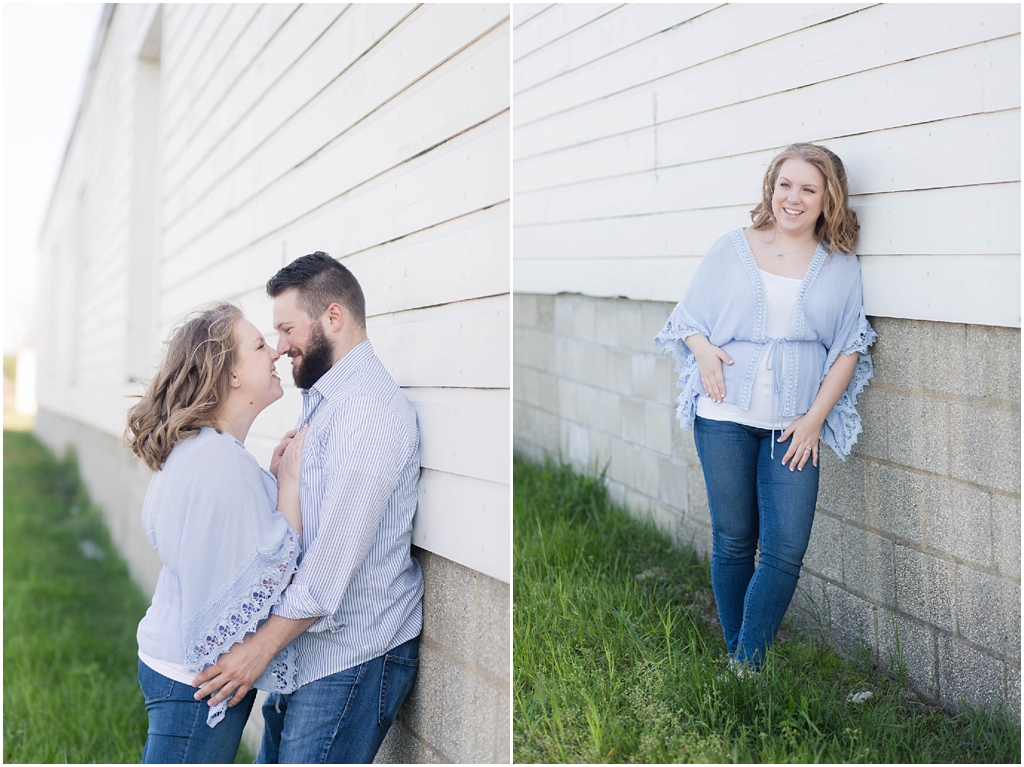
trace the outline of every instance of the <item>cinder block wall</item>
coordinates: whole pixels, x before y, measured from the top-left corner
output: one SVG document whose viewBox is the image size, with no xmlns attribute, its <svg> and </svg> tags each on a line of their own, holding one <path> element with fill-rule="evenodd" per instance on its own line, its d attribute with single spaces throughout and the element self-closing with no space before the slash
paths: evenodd
<svg viewBox="0 0 1024 767">
<path fill-rule="evenodd" d="M 416 684 L 377 756 L 376 763 L 510 763 L 510 586 L 429 551 L 413 548 L 423 570 L 425 586 L 423 631 L 420 648 L 420 665 Z M 73 448 L 92 501 L 100 507 L 113 541 L 128 564 L 130 574 L 146 595 L 153 594 L 161 563 L 141 528 L 141 507 L 151 474 L 115 437 L 41 408 L 34 429 L 35 436 L 58 456 Z M 262 726 L 259 698 L 246 729 L 245 740 L 254 751 L 258 749 Z"/>
<path fill-rule="evenodd" d="M 866 646 L 880 664 L 888 665 L 898 637 L 907 678 L 920 694 L 955 709 L 962 697 L 975 706 L 999 705 L 1020 716 L 1020 330 L 872 317 L 879 339 L 873 348 L 876 376 L 858 401 L 865 428 L 852 455 L 843 463 L 827 448 L 821 452 L 821 488 L 811 543 L 791 616 L 824 629 L 838 648 L 849 653 Z M 605 468 L 610 495 L 637 514 L 650 517 L 679 541 L 710 554 L 710 520 L 703 480 L 691 433 L 681 431 L 674 417 L 676 391 L 673 360 L 655 351 L 652 341 L 673 308 L 670 303 L 594 298 L 578 295 L 514 295 L 514 443 L 517 451 L 534 459 L 558 452 L 578 468 Z"/>
</svg>

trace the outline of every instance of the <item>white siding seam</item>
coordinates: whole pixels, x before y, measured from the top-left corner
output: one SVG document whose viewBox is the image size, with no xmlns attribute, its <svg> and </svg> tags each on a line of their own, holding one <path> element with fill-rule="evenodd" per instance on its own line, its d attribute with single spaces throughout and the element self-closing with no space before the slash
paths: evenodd
<svg viewBox="0 0 1024 767">
<path fill-rule="evenodd" d="M 591 19 L 582 25 L 571 29 L 555 38 L 549 40 L 543 44 L 520 57 L 513 60 L 513 64 L 526 59 L 536 53 L 544 50 L 544 48 L 558 41 L 570 36 L 592 24 L 624 7 L 624 4 L 620 4 L 613 7 L 604 13 Z M 519 94 L 514 91 L 513 96 Z"/>
<path fill-rule="evenodd" d="M 302 58 L 330 29 L 344 13 L 344 11 L 336 16 L 305 49 L 300 52 L 284 70 L 271 82 L 266 84 L 262 92 L 238 115 L 236 120 L 228 126 L 222 136 L 209 146 L 205 154 L 184 172 L 180 180 L 165 192 L 165 200 L 181 188 L 187 181 L 191 172 L 203 164 L 212 153 L 233 135 L 236 128 L 262 101 L 266 94 L 274 88 Z M 229 92 L 261 55 L 299 10 L 298 6 L 265 43 L 226 91 Z M 169 168 L 176 163 L 183 153 L 187 151 L 195 135 L 208 127 L 201 119 L 192 133 L 184 139 L 178 152 L 166 161 L 165 168 Z M 207 118 L 215 112 L 224 101 L 220 100 L 215 108 L 207 114 Z"/>
<path fill-rule="evenodd" d="M 515 162 L 522 162 L 549 155 L 556 155 L 565 151 L 601 142 L 643 133 L 661 127 L 670 125 L 699 116 L 709 114 L 762 100 L 774 98 L 781 95 L 812 87 L 828 82 L 832 82 L 861 74 L 870 70 L 863 70 L 863 72 L 853 73 L 829 80 L 824 80 L 776 92 L 717 106 L 713 108 L 698 111 L 660 122 L 645 125 L 617 133 L 600 136 L 577 143 L 554 147 L 534 154 L 515 157 Z M 950 115 L 937 119 L 886 126 L 871 130 L 818 139 L 822 141 L 881 132 L 899 127 L 907 127 L 932 123 L 936 123 L 960 117 L 1000 113 L 1020 108 L 1013 107 Z M 989 41 L 977 44 L 984 47 Z M 883 69 L 890 65 L 873 68 L 874 69 Z M 940 52 L 932 55 L 941 55 L 946 52 Z M 731 156 L 739 156 L 746 153 L 739 153 Z M 513 133 L 519 128 L 513 128 Z M 513 138 L 513 147 L 515 142 Z"/>
<path fill-rule="evenodd" d="M 401 235 L 361 249 L 335 257 L 339 261 L 364 252 L 425 232 L 443 225 L 507 203 L 509 199 L 504 199 L 433 223 L 428 226 L 405 233 Z M 338 199 L 334 198 L 316 207 L 309 210 L 301 216 L 272 231 L 266 233 L 255 240 L 215 259 L 207 261 L 199 271 L 203 271 L 243 252 L 253 246 L 294 225 L 298 222 Z M 195 278 L 198 272 L 187 276 L 172 284 L 168 284 L 164 287 L 162 292 L 168 292 Z M 245 295 L 246 290 L 238 296 Z"/>
<path fill-rule="evenodd" d="M 536 88 L 547 84 L 567 75 L 573 74 L 595 63 L 633 47 L 642 44 L 649 43 L 652 39 L 683 26 L 689 24 L 722 8 L 725 4 L 720 5 L 696 15 L 682 20 L 646 36 L 632 41 L 616 49 L 607 51 L 596 57 L 583 62 L 578 65 L 560 72 L 546 79 L 534 83 L 515 92 L 514 95 L 520 95 Z M 623 90 L 627 91 L 656 80 L 676 75 L 677 72 L 673 72 L 643 83 L 639 83 Z M 521 61 L 538 52 L 543 50 L 549 44 L 558 41 L 553 40 L 548 43 L 516 60 L 514 63 Z M 705 61 L 712 61 L 731 55 L 736 51 L 730 51 L 719 56 L 708 59 Z M 697 65 L 693 65 L 677 71 L 683 71 Z M 573 30 L 573 33 L 584 28 L 583 26 Z M 559 40 L 569 36 L 564 34 Z M 803 29 L 807 29 L 812 27 L 802 27 L 799 31 Z M 858 11 L 852 11 L 851 13 L 857 12 L 864 9 L 858 9 Z M 766 41 L 759 41 L 756 45 Z M 818 22 L 819 24 L 828 22 Z M 789 32 L 785 34 L 790 34 L 793 32 Z M 522 123 L 525 125 L 530 123 Z"/>
<path fill-rule="evenodd" d="M 252 14 L 236 35 L 224 49 L 223 56 L 212 66 L 211 73 L 220 71 L 225 61 L 234 51 L 239 42 L 259 15 L 264 6 L 260 5 L 256 12 Z M 183 110 L 179 118 L 167 126 L 163 132 L 162 136 L 169 136 L 176 132 L 188 117 L 188 110 Z M 204 94 L 206 89 L 214 79 L 208 76 L 192 95 L 192 101 L 197 101 Z M 172 112 L 173 101 L 169 101 L 162 109 L 164 114 Z"/>
<path fill-rule="evenodd" d="M 186 56 L 190 53 L 192 48 L 199 36 L 194 32 L 201 27 L 207 16 L 211 12 L 214 7 L 214 3 L 198 4 L 200 16 L 192 26 L 191 32 L 187 35 L 187 39 L 184 46 L 178 51 L 172 51 L 173 54 L 171 62 L 172 66 L 177 65 L 184 61 Z M 179 84 L 178 91 L 180 91 L 181 84 L 188 81 L 179 76 L 175 79 L 179 79 Z M 177 39 L 181 39 L 181 35 L 176 35 Z"/>
<path fill-rule="evenodd" d="M 546 7 L 536 13 L 513 26 L 513 29 L 518 29 L 531 22 L 550 10 L 555 7 L 555 4 L 548 4 Z"/>
<path fill-rule="evenodd" d="M 250 60 L 238 73 L 234 79 L 225 89 L 225 93 L 231 92 L 246 75 L 293 17 L 300 7 L 298 4 L 294 10 L 263 43 Z M 196 130 L 182 141 L 182 148 L 173 156 L 164 157 L 164 172 L 175 164 L 180 156 L 187 148 L 195 137 L 196 133 L 206 129 L 211 117 L 225 103 L 225 99 L 220 99 L 215 104 L 213 108 L 197 122 Z M 229 126 L 226 133 L 214 146 L 219 145 L 246 115 L 242 114 L 237 121 Z M 170 138 L 171 134 L 164 134 L 165 141 Z M 202 162 L 208 156 L 209 152 L 199 161 Z M 168 195 L 175 190 L 169 190 L 165 193 Z"/>
<path fill-rule="evenodd" d="M 683 72 L 734 56 L 749 50 L 783 38 L 869 10 L 870 6 L 866 8 L 860 8 L 805 26 L 789 30 L 784 33 L 760 40 L 755 42 L 697 62 L 682 68 L 651 79 L 637 82 L 625 88 L 605 94 L 598 98 L 577 104 L 517 125 L 516 128 L 524 127 L 554 116 L 564 114 L 584 106 L 678 75 Z M 728 6 L 724 4 L 702 14 L 686 19 L 659 32 L 602 55 L 594 59 L 516 92 L 512 95 L 518 96 L 568 75 L 576 73 L 583 69 L 643 43 L 647 43 L 654 38 L 702 18 Z"/>
<path fill-rule="evenodd" d="M 955 184 L 939 186 L 907 188 L 903 188 L 896 190 L 879 191 L 859 193 L 851 196 L 851 202 L 868 198 L 876 198 L 890 195 L 914 192 L 923 192 L 950 189 L 971 189 L 983 187 L 993 187 L 1000 186 L 1007 187 L 1020 185 L 1020 179 L 1003 181 L 984 181 L 966 184 Z"/>
<path fill-rule="evenodd" d="M 502 291 L 493 293 L 481 294 L 471 297 L 429 304 L 423 304 L 395 311 L 387 311 L 366 315 L 367 320 L 374 317 L 395 316 L 399 316 L 406 313 L 423 309 L 437 308 L 445 306 L 455 306 L 461 304 L 472 303 L 482 299 L 493 298 L 510 295 L 510 291 Z M 481 388 L 479 387 L 453 387 L 456 388 Z"/>
<path fill-rule="evenodd" d="M 188 87 L 193 81 L 201 65 L 205 63 L 208 56 L 212 55 L 216 49 L 213 43 L 226 23 L 234 7 L 228 6 L 227 11 L 224 12 L 207 39 L 203 43 L 202 51 L 193 59 L 187 72 L 183 72 L 184 67 L 180 64 L 168 79 L 173 86 L 173 90 L 168 90 L 167 101 L 161 108 L 165 113 L 171 110 L 176 102 L 182 98 L 182 94 L 188 93 Z M 199 34 L 191 35 L 193 41 L 201 38 Z M 220 63 L 219 60 L 213 69 L 208 68 L 207 71 L 213 72 Z M 200 23 L 200 28 L 206 20 L 205 14 Z M 215 4 L 209 4 L 208 11 L 214 8 Z M 208 77 L 201 88 L 208 82 Z M 188 62 L 184 62 L 185 66 L 189 66 Z"/>
<path fill-rule="evenodd" d="M 486 118 L 381 171 L 309 209 L 299 216 L 263 234 L 239 247 L 205 263 L 199 270 L 204 270 L 217 263 L 248 248 L 289 227 L 370 183 L 379 179 L 447 144 L 464 137 L 479 128 L 509 112 L 509 108 L 506 108 Z M 164 262 L 168 261 L 186 250 L 230 216 L 230 214 L 210 225 L 173 252 L 164 254 Z M 178 281 L 167 283 L 167 290 L 172 289 L 195 276 L 196 272 L 180 273 Z M 484 210 L 504 201 L 500 201 L 463 213 L 436 223 L 435 225 L 461 217 L 477 210 Z M 276 180 L 275 184 L 306 162 L 304 161 Z M 241 208 L 234 208 L 232 214 Z M 257 195 L 246 201 L 251 202 Z"/>
<path fill-rule="evenodd" d="M 780 149 L 784 147 L 766 147 L 758 149 L 670 164 L 660 164 L 626 172 L 603 176 L 589 177 L 574 181 L 529 189 L 515 189 L 515 196 L 520 197 L 599 182 L 626 178 L 697 165 L 742 157 L 754 157 L 769 150 Z M 890 126 L 864 131 L 814 138 L 815 143 L 823 143 L 861 136 L 880 134 L 900 129 L 929 125 L 936 125 L 964 118 L 992 115 L 1007 114 L 1020 111 L 1020 107 L 1009 107 L 988 112 L 973 112 L 953 115 L 932 120 L 905 123 L 898 126 Z M 515 162 L 525 161 L 527 158 L 517 158 Z M 871 193 L 858 193 L 858 196 Z"/>
<path fill-rule="evenodd" d="M 479 385 L 467 386 L 445 385 L 432 385 L 404 384 L 399 387 L 404 390 L 420 391 L 441 390 L 466 391 L 510 391 L 510 388 L 506 386 L 502 387 L 484 386 Z"/>
<path fill-rule="evenodd" d="M 322 152 L 425 78 L 472 47 L 508 21 L 507 17 L 472 40 L 448 57 L 389 96 L 324 144 L 312 151 L 303 159 L 229 210 L 225 217 L 238 210 L 316 155 Z M 411 12 L 397 23 L 347 66 L 334 78 L 251 148 L 250 152 L 238 160 L 187 205 L 182 207 L 177 216 L 164 223 L 164 230 L 169 229 L 181 220 L 215 190 L 220 182 L 227 178 L 254 155 L 263 146 L 275 136 L 378 44 L 409 18 Z M 184 244 L 174 253 L 178 253 L 216 225 L 216 221 Z M 464 130 L 469 130 L 501 114 L 497 113 Z M 187 182 L 190 176 L 187 172 L 182 178 L 177 188 Z M 418 156 L 413 154 L 408 160 Z M 420 153 L 434 148 L 430 147 Z"/>
<path fill-rule="evenodd" d="M 1012 33 L 905 59 L 900 59 L 787 88 L 758 95 L 752 98 L 740 99 L 708 109 L 698 110 L 654 125 L 666 125 L 676 121 L 726 108 L 774 97 L 827 83 L 834 82 L 899 65 L 948 54 L 956 51 L 979 47 L 983 48 L 988 44 L 1020 36 L 1019 32 Z M 785 36 L 781 35 L 728 53 L 699 62 L 674 72 L 615 91 L 604 94 L 600 97 L 552 112 L 514 126 L 514 130 L 519 130 L 600 102 L 694 69 Z M 535 157 L 592 142 L 598 138 L 549 150 L 520 158 L 525 159 Z M 608 134 L 608 138 L 649 129 L 653 126 L 649 124 L 616 134 Z M 850 14 L 818 23 L 824 24 L 843 19 Z M 803 31 L 817 25 L 797 30 Z"/>
</svg>

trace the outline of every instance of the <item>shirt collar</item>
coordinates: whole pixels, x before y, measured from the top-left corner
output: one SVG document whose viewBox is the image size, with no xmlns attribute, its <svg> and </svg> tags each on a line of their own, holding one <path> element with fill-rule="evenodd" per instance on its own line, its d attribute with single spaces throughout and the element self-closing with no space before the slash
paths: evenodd
<svg viewBox="0 0 1024 767">
<path fill-rule="evenodd" d="M 350 350 L 327 371 L 308 391 L 316 391 L 322 398 L 328 398 L 340 389 L 375 353 L 368 338 Z"/>
</svg>

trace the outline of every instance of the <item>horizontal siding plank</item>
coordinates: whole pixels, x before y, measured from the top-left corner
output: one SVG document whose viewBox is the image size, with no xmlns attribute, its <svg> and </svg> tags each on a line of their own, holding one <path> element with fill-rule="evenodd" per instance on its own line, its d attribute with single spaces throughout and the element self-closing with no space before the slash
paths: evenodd
<svg viewBox="0 0 1024 767">
<path fill-rule="evenodd" d="M 161 283 L 171 288 L 210 266 L 210 262 L 236 252 L 307 216 L 310 228 L 320 242 L 327 240 L 329 231 L 341 231 L 343 248 L 333 255 L 337 258 L 509 199 L 508 120 L 506 113 L 353 189 L 337 188 L 335 178 L 352 159 L 346 154 L 327 151 L 275 184 L 275 193 L 257 198 L 161 266 Z"/>
<path fill-rule="evenodd" d="M 193 131 L 180 130 L 168 135 L 165 145 L 164 164 L 165 187 L 169 193 L 175 191 L 185 176 L 209 154 L 231 136 L 231 131 L 262 97 L 267 90 L 295 61 L 323 31 L 330 18 L 337 14 L 337 8 L 314 5 L 300 5 L 294 13 L 282 19 L 279 15 L 268 15 L 261 26 L 268 26 L 276 20 L 282 26 L 271 31 L 271 35 L 252 61 L 226 91 L 204 123 L 195 126 Z"/>
<path fill-rule="evenodd" d="M 479 480 L 427 469 L 422 472 L 418 487 L 418 506 L 413 529 L 413 544 L 506 583 L 511 583 L 511 490 L 509 485 Z"/>
<path fill-rule="evenodd" d="M 570 4 L 555 4 L 543 12 L 543 19 L 541 23 L 526 21 L 517 28 L 512 43 L 512 57 L 514 61 L 522 58 L 563 36 L 615 10 L 620 4 L 574 3 Z"/>
<path fill-rule="evenodd" d="M 297 60 L 260 98 L 231 131 L 231 140 L 223 141 L 197 165 L 194 156 L 180 161 L 195 164 L 165 204 L 166 221 L 172 225 L 189 209 L 201 203 L 204 208 L 211 206 L 207 195 L 212 186 L 248 158 L 255 164 L 271 162 L 271 179 L 304 160 L 321 148 L 343 128 L 344 109 L 332 104 L 327 111 L 308 109 L 311 98 L 330 101 L 330 94 L 338 92 L 345 77 L 339 77 L 378 43 L 408 12 L 407 8 L 388 5 L 359 5 L 335 19 L 325 18 L 306 20 L 328 26 L 307 51 L 295 53 Z M 376 94 L 375 87 L 345 95 L 365 98 Z M 288 135 L 281 137 L 281 125 L 293 128 Z"/>
<path fill-rule="evenodd" d="M 865 310 L 868 315 L 933 321 L 1020 327 L 1021 285 L 1020 255 L 997 255 L 861 256 Z M 700 256 L 658 259 L 632 258 L 627 259 L 526 261 L 516 262 L 514 290 L 518 293 L 554 294 L 569 292 L 601 297 L 625 297 L 636 300 L 676 302 L 682 297 L 700 261 Z"/>
<path fill-rule="evenodd" d="M 648 38 L 718 7 L 721 3 L 666 3 L 662 4 L 628 4 L 563 37 L 515 63 L 513 91 L 519 93 L 634 44 L 644 44 Z"/>
<path fill-rule="evenodd" d="M 360 282 L 366 297 L 368 316 L 506 293 L 510 287 L 509 206 L 506 202 L 367 250 L 343 260 Z M 337 230 L 324 239 L 318 225 L 313 232 L 305 232 L 307 222 L 301 222 L 276 236 L 214 264 L 193 278 L 165 291 L 161 300 L 160 317 L 170 322 L 203 303 L 218 300 L 236 301 L 252 291 L 262 299 L 266 282 L 283 265 L 304 254 L 321 250 L 333 255 L 342 253 Z"/>
<path fill-rule="evenodd" d="M 421 438 L 420 457 L 422 467 L 509 485 L 511 460 L 510 443 L 510 390 L 406 388 L 405 392 L 416 409 Z"/>
<path fill-rule="evenodd" d="M 197 27 L 192 30 L 190 44 L 186 52 L 174 61 L 174 65 L 167 67 L 161 79 L 162 100 L 162 108 L 168 110 L 181 100 L 191 101 L 196 89 L 204 83 L 218 56 L 219 49 L 213 45 L 214 39 L 218 36 L 231 14 L 233 5 L 229 4 L 210 3 Z"/>
<path fill-rule="evenodd" d="M 509 338 L 511 315 L 509 296 L 504 295 L 375 317 L 367 319 L 367 333 L 378 355 L 397 382 L 402 386 L 437 387 L 508 388 L 510 379 Z"/>
<path fill-rule="evenodd" d="M 261 51 L 266 47 L 297 8 L 298 4 L 272 3 L 257 6 L 253 17 L 218 68 L 210 74 L 206 86 L 194 102 L 180 117 L 163 121 L 161 125 L 162 136 L 165 143 L 172 138 L 180 145 L 199 128 L 209 122 L 213 113 L 221 107 L 227 95 L 249 72 Z M 168 150 L 165 145 L 164 162 L 166 167 Z"/>
<path fill-rule="evenodd" d="M 551 3 L 515 3 L 511 5 L 513 25 L 516 28 L 553 6 Z"/>
<path fill-rule="evenodd" d="M 229 14 L 210 46 L 216 57 L 200 72 L 201 82 L 189 84 L 187 98 L 176 98 L 173 102 L 165 101 L 162 106 L 163 134 L 170 135 L 178 131 L 183 121 L 190 118 L 195 119 L 194 112 L 198 110 L 206 93 L 230 67 L 229 63 L 237 48 L 245 38 L 246 34 L 261 8 L 259 4 L 237 3 L 231 5 Z"/>
<path fill-rule="evenodd" d="M 862 194 L 1020 181 L 1020 113 L 1018 109 L 994 114 L 975 115 L 829 141 L 825 144 L 842 157 L 847 167 L 852 193 Z M 736 205 L 757 205 L 763 175 L 775 151 L 771 151 L 700 162 L 529 193 L 515 193 L 517 222 L 527 224 L 644 214 Z M 968 154 L 962 151 L 967 145 L 973 148 Z"/>
<path fill-rule="evenodd" d="M 1013 183 L 896 193 L 855 198 L 851 206 L 856 211 L 862 227 L 857 243 L 858 253 L 866 255 L 920 255 L 941 254 L 946 255 L 1005 254 L 1020 253 L 1020 225 L 1007 226 L 1007 222 L 1019 221 L 1021 206 L 1021 188 L 1019 182 Z"/>
<path fill-rule="evenodd" d="M 506 24 L 465 50 L 410 87 L 396 82 L 397 94 L 383 109 L 365 103 L 365 95 L 383 96 L 368 83 L 380 85 L 378 68 L 370 64 L 361 66 L 360 73 L 336 83 L 273 136 L 225 178 L 221 180 L 203 202 L 167 228 L 164 247 L 172 254 L 273 184 L 306 161 L 316 162 L 326 157 L 343 158 L 331 174 L 332 182 L 340 191 L 354 186 L 448 139 L 453 135 L 508 108 L 508 94 L 490 86 L 495 82 L 508 82 L 508 28 Z M 363 106 L 373 113 L 365 118 Z"/>
<path fill-rule="evenodd" d="M 649 126 L 654 122 L 665 122 L 734 104 L 773 96 L 780 93 L 917 58 L 980 43 L 990 39 L 996 29 L 1003 35 L 1020 34 L 1020 16 L 1012 6 L 942 5 L 922 24 L 922 13 L 911 5 L 880 5 L 749 47 L 655 81 L 650 81 L 568 111 L 560 101 L 555 105 L 561 112 L 553 123 L 546 119 L 518 128 L 525 114 L 518 110 L 516 140 L 525 156 Z M 761 73 L 775 69 L 782 58 L 788 63 L 769 79 Z M 618 66 L 617 57 L 611 57 L 602 66 Z M 595 71 L 593 76 L 605 80 L 605 71 Z"/>
<path fill-rule="evenodd" d="M 862 229 L 856 246 L 859 254 L 935 254 L 956 255 L 1020 253 L 1020 228 L 1006 226 L 1006 222 L 1018 219 L 1020 208 L 1020 183 L 901 192 L 851 198 L 851 208 L 857 213 Z M 515 227 L 515 270 L 520 259 L 569 258 L 619 258 L 631 256 L 701 255 L 726 231 L 750 223 L 748 206 L 740 206 L 529 227 Z"/>
<path fill-rule="evenodd" d="M 362 252 L 344 261 L 365 287 L 368 316 L 506 293 L 510 290 L 509 204 L 505 202 L 459 218 L 410 236 Z"/>
<path fill-rule="evenodd" d="M 1012 109 L 1001 112 L 976 114 L 822 141 L 842 158 L 848 169 L 852 193 L 862 193 L 1019 180 L 1020 145 L 1010 139 L 1020 133 L 1020 110 Z M 689 173 L 688 167 L 714 168 L 723 174 L 715 185 L 735 190 L 734 203 L 752 201 L 760 186 L 760 176 L 774 154 L 772 150 L 709 160 L 696 164 L 653 169 L 648 166 L 621 175 L 581 180 L 575 177 L 577 169 L 592 176 L 596 171 L 581 164 L 557 163 L 557 154 L 546 163 L 539 160 L 516 163 L 514 179 L 518 222 L 545 220 L 528 214 L 534 193 L 542 200 L 546 194 L 572 188 L 581 190 L 581 197 L 586 197 L 588 186 L 606 184 L 637 176 L 631 184 L 667 184 L 674 173 Z M 753 191 L 733 184 L 748 184 L 756 168 L 758 174 Z M 964 145 L 973 147 L 970 153 L 962 152 Z M 713 189 L 715 195 L 725 194 L 722 190 Z"/>
<path fill-rule="evenodd" d="M 793 115 L 814 115 L 814 137 L 837 137 L 976 113 L 1000 111 L 1020 107 L 1019 68 L 1012 67 L 1020 61 L 1020 35 L 893 65 L 777 94 L 767 99 L 742 102 L 668 122 L 660 122 L 639 131 L 578 144 L 590 162 L 619 150 L 625 137 L 649 132 L 653 153 L 646 156 L 658 167 L 752 151 L 788 144 L 801 134 L 794 129 Z M 529 147 L 516 130 L 513 139 L 517 159 L 525 157 L 534 149 L 551 149 L 548 139 Z M 559 136 L 558 122 L 567 117 L 552 118 L 549 135 Z M 760 125 L 757 132 L 738 131 L 736 126 L 749 125 L 753 121 Z M 991 70 L 1017 74 L 998 78 L 990 77 Z M 577 141 L 573 134 L 565 133 L 566 141 Z"/>
<path fill-rule="evenodd" d="M 865 256 L 861 260 L 864 289 L 864 305 L 867 315 L 947 322 L 955 322 L 1021 328 L 1021 268 L 1019 255 L 991 256 L 927 256 L 911 257 L 901 256 Z"/>
<path fill-rule="evenodd" d="M 858 11 L 865 4 L 755 4 L 751 5 L 726 5 L 695 18 L 659 36 L 654 44 L 633 46 L 516 95 L 516 128 L 549 115 L 635 88 L 641 84 L 665 77 L 792 32 Z M 775 80 L 758 73 L 758 80 Z M 772 70 L 783 76 L 778 65 Z"/>
</svg>

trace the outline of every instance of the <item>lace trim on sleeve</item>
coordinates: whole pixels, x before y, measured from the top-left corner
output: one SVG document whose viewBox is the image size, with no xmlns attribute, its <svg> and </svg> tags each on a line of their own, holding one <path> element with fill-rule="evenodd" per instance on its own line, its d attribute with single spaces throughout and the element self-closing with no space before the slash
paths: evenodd
<svg viewBox="0 0 1024 767">
<path fill-rule="evenodd" d="M 856 408 L 856 399 L 873 375 L 873 366 L 871 356 L 866 347 L 875 340 L 876 334 L 864 320 L 862 327 L 866 326 L 868 333 L 859 337 L 865 340 L 861 349 L 855 344 L 847 344 L 853 351 L 847 352 L 845 346 L 843 353 L 860 352 L 860 357 L 850 383 L 826 418 L 822 428 L 822 439 L 845 461 L 862 430 L 861 418 Z"/>
<path fill-rule="evenodd" d="M 877 338 L 877 334 L 870 325 L 864 315 L 861 315 L 856 331 L 849 337 L 846 343 L 841 350 L 842 354 L 866 353 L 869 346 L 871 346 Z"/>
<path fill-rule="evenodd" d="M 654 346 L 664 353 L 673 355 L 675 362 L 675 370 L 679 375 L 677 386 L 681 391 L 677 399 L 678 406 L 676 416 L 684 430 L 690 430 L 694 421 L 699 393 L 696 387 L 699 375 L 696 357 L 684 343 L 684 339 L 695 334 L 707 334 L 706 330 L 698 326 L 688 315 L 680 303 L 676 306 L 664 327 L 654 339 Z"/>
<path fill-rule="evenodd" d="M 212 664 L 234 644 L 255 631 L 260 623 L 267 618 L 296 569 L 300 550 L 298 534 L 289 527 L 287 535 L 278 549 L 270 554 L 254 551 L 232 582 L 223 588 L 194 616 L 183 627 L 185 646 L 185 668 L 197 672 Z M 268 677 L 294 683 L 295 673 L 293 657 L 281 651 L 260 679 Z M 285 690 L 273 687 L 265 689 Z"/>
</svg>

